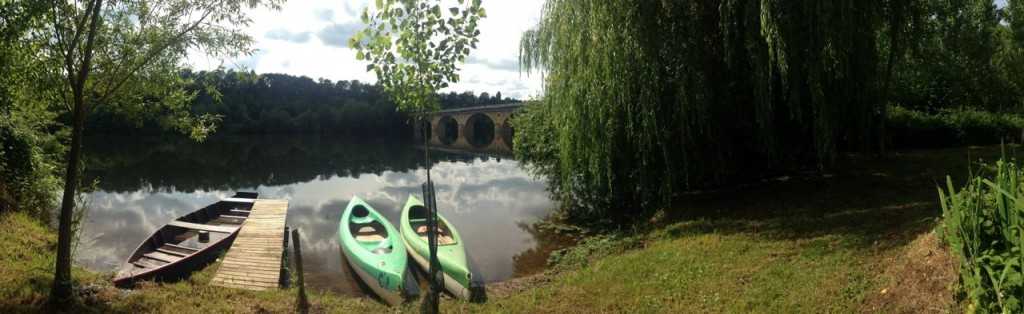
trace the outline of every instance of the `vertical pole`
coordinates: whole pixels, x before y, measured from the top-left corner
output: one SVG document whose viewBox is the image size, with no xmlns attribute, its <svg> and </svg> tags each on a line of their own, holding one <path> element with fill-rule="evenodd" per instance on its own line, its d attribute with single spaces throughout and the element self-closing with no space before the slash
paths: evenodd
<svg viewBox="0 0 1024 314">
<path fill-rule="evenodd" d="M 430 174 L 430 168 L 429 149 L 424 129 L 424 146 L 427 180 L 422 186 L 424 200 L 428 214 L 427 215 L 428 241 L 429 260 L 427 274 L 429 284 L 430 288 L 421 307 L 421 313 L 435 314 L 439 312 L 439 298 L 441 283 L 444 277 L 439 277 L 440 271 L 439 263 L 437 259 L 437 236 L 436 232 L 437 228 L 437 213 L 434 194 L 434 190 Z M 420 114 L 420 119 L 423 119 L 424 114 Z"/>
<path fill-rule="evenodd" d="M 304 277 L 302 267 L 302 258 L 300 246 L 299 229 L 292 229 L 291 234 L 294 250 L 294 254 L 297 273 L 297 277 L 299 290 L 298 301 L 298 305 L 300 313 L 307 313 L 309 308 L 309 304 L 305 290 Z"/>
</svg>

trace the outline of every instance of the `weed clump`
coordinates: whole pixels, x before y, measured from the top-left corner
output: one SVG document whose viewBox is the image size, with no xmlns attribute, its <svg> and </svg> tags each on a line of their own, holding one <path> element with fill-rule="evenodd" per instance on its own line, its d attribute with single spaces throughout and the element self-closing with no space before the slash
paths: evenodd
<svg viewBox="0 0 1024 314">
<path fill-rule="evenodd" d="M 947 193 L 939 188 L 944 220 L 937 230 L 940 239 L 952 246 L 952 256 L 960 261 L 959 277 L 962 291 L 968 299 L 968 311 L 1015 313 L 1024 312 L 1024 274 L 1021 269 L 1024 262 L 1024 196 L 1024 170 L 1014 163 L 1000 159 L 996 164 L 995 177 L 990 179 L 977 174 L 959 193 L 954 188 L 951 179 L 947 178 Z"/>
</svg>

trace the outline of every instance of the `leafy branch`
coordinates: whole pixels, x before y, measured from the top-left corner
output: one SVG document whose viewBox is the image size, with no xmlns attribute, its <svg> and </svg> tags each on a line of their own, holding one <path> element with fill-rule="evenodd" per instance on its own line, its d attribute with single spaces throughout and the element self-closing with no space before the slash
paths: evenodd
<svg viewBox="0 0 1024 314">
<path fill-rule="evenodd" d="M 479 0 L 459 0 L 459 5 L 442 10 L 439 0 L 377 0 L 373 12 L 367 6 L 361 17 L 367 27 L 349 39 L 349 46 L 357 50 L 357 59 L 370 61 L 366 71 L 374 71 L 381 84 L 398 105 L 398 109 L 419 114 L 439 108 L 435 92 L 459 81 L 457 63 L 463 62 L 478 42 L 478 21 L 487 15 Z"/>
</svg>

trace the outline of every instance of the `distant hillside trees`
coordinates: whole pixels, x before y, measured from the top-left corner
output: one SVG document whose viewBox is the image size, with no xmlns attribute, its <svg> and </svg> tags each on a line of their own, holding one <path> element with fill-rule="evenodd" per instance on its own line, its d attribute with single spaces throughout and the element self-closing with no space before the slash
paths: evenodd
<svg viewBox="0 0 1024 314">
<path fill-rule="evenodd" d="M 221 116 L 221 120 L 216 127 L 216 134 L 284 134 L 307 133 L 386 133 L 411 132 L 408 114 L 397 111 L 394 103 L 387 98 L 379 85 L 363 83 L 357 80 L 333 82 L 323 78 L 315 80 L 308 77 L 283 74 L 257 74 L 252 71 L 214 70 L 210 71 L 185 71 L 182 76 L 196 81 L 188 90 L 197 94 L 190 110 L 197 115 L 208 114 Z M 159 127 L 162 121 L 156 116 L 133 116 L 134 119 L 125 119 L 118 111 L 100 109 L 91 119 L 90 132 L 104 134 L 156 134 L 164 131 Z M 460 93 L 452 92 L 438 94 L 442 109 L 467 107 L 518 102 L 514 99 L 501 97 L 500 91 L 492 96 L 486 92 L 477 95 L 469 91 Z"/>
</svg>

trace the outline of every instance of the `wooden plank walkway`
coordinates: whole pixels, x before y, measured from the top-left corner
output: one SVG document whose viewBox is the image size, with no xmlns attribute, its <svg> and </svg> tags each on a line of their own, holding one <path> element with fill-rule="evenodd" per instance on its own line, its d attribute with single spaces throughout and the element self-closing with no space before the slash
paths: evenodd
<svg viewBox="0 0 1024 314">
<path fill-rule="evenodd" d="M 282 263 L 282 255 L 284 247 L 285 221 L 288 205 L 288 200 L 256 199 L 248 218 L 242 226 L 237 237 L 212 278 L 211 284 L 218 286 L 231 287 L 253 290 L 265 290 L 279 287 L 279 279 Z"/>
</svg>

